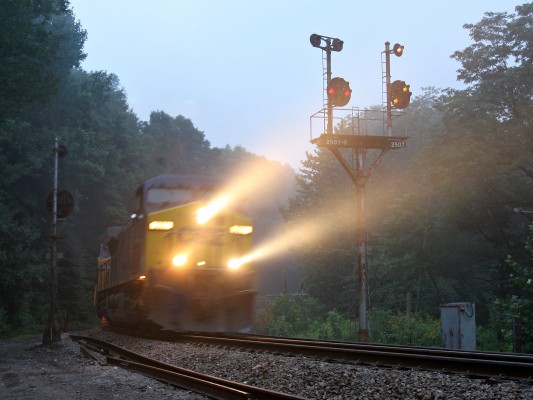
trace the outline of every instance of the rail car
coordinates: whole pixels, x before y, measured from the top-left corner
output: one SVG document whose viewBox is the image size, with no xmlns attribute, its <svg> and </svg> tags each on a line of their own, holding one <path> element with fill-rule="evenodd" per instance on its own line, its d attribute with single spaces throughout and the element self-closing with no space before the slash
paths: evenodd
<svg viewBox="0 0 533 400">
<path fill-rule="evenodd" d="M 107 228 L 100 246 L 97 271 L 98 278 L 95 293 L 95 308 L 100 320 L 119 325 L 147 325 L 175 331 L 229 332 L 243 332 L 249 329 L 252 322 L 255 293 L 255 274 L 246 259 L 251 250 L 253 226 L 250 218 L 226 207 L 224 197 L 217 197 L 222 187 L 221 180 L 203 176 L 168 174 L 146 180 L 137 190 L 135 196 L 135 211 L 127 225 Z"/>
</svg>

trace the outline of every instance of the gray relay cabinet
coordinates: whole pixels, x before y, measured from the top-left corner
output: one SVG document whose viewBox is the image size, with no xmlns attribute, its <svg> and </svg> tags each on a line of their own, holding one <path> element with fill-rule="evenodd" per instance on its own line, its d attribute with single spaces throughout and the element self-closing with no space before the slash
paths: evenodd
<svg viewBox="0 0 533 400">
<path fill-rule="evenodd" d="M 441 330 L 442 346 L 449 349 L 476 350 L 476 335 L 475 312 L 475 303 L 451 303 L 440 305 L 441 325 Z"/>
</svg>

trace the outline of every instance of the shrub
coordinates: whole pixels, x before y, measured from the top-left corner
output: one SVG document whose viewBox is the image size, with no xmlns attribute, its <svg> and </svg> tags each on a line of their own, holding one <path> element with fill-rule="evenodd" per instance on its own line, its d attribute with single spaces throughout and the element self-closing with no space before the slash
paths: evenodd
<svg viewBox="0 0 533 400">
<path fill-rule="evenodd" d="M 409 317 L 402 313 L 394 312 L 383 310 L 373 310 L 369 313 L 371 342 L 382 343 L 421 346 L 441 346 L 440 324 L 439 320 L 428 316 L 424 316 L 416 314 Z"/>
</svg>

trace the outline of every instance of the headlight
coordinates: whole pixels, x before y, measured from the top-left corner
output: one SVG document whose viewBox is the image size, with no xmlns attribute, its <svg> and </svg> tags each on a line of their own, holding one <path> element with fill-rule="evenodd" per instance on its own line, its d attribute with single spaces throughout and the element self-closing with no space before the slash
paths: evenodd
<svg viewBox="0 0 533 400">
<path fill-rule="evenodd" d="M 172 221 L 153 221 L 149 223 L 149 230 L 171 230 L 174 226 L 174 222 Z"/>
<path fill-rule="evenodd" d="M 230 227 L 229 227 L 228 231 L 232 234 L 247 235 L 252 233 L 253 232 L 253 228 L 252 226 L 242 225 L 234 225 Z"/>
<path fill-rule="evenodd" d="M 238 269 L 243 265 L 250 262 L 253 259 L 251 255 L 246 255 L 239 258 L 231 259 L 227 264 L 228 268 L 234 270 Z"/>
<path fill-rule="evenodd" d="M 184 254 L 179 254 L 175 256 L 174 257 L 172 260 L 173 265 L 177 267 L 181 267 L 185 265 L 187 262 L 187 256 Z"/>
<path fill-rule="evenodd" d="M 228 268 L 234 270 L 238 269 L 242 266 L 243 262 L 243 260 L 241 259 L 233 259 L 227 262 L 229 263 L 227 264 Z"/>
<path fill-rule="evenodd" d="M 227 265 L 229 269 L 238 269 L 245 264 L 250 262 L 251 261 L 251 257 L 249 256 L 243 256 L 245 257 L 237 258 L 233 259 L 229 261 Z"/>
</svg>

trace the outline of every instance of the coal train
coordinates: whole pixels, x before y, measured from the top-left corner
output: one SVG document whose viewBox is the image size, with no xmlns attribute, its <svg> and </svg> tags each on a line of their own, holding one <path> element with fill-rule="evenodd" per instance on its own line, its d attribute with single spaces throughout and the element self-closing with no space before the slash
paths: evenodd
<svg viewBox="0 0 533 400">
<path fill-rule="evenodd" d="M 248 256 L 251 250 L 253 226 L 250 218 L 230 208 L 227 197 L 218 197 L 223 186 L 219 179 L 203 176 L 167 174 L 148 179 L 136 191 L 134 213 L 126 226 L 108 227 L 100 246 L 95 294 L 95 306 L 98 318 L 111 324 L 127 326 L 148 326 L 177 331 L 216 332 L 245 332 L 251 328 L 255 293 L 255 274 L 248 262 Z"/>
</svg>

